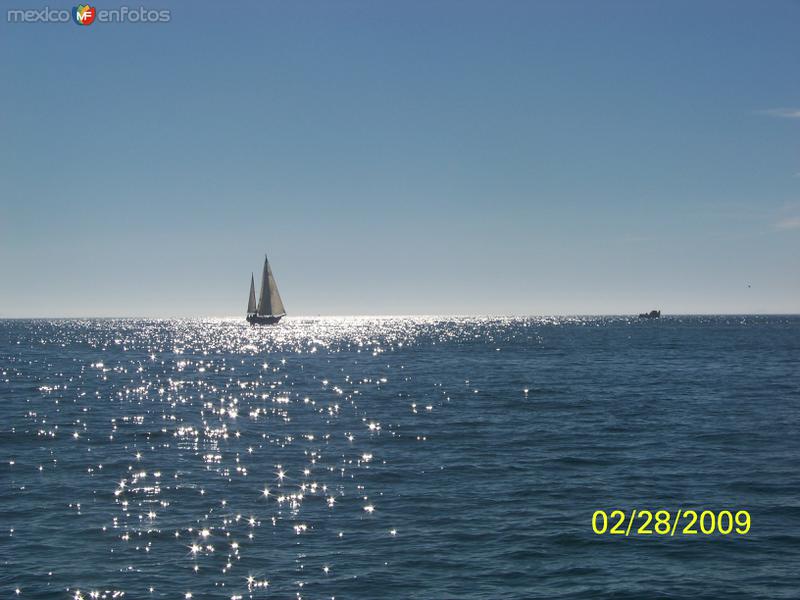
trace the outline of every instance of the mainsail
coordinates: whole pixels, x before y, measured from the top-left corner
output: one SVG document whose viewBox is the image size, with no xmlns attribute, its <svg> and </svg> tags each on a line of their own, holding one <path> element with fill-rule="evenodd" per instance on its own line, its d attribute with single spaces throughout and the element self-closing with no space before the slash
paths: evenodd
<svg viewBox="0 0 800 600">
<path fill-rule="evenodd" d="M 257 312 L 258 316 L 276 316 L 285 315 L 285 309 L 279 294 L 277 286 L 266 256 L 263 269 L 261 292 Z"/>
<path fill-rule="evenodd" d="M 252 314 L 256 313 L 257 308 L 255 288 L 253 275 L 251 273 L 251 282 L 247 312 L 248 314 Z"/>
</svg>

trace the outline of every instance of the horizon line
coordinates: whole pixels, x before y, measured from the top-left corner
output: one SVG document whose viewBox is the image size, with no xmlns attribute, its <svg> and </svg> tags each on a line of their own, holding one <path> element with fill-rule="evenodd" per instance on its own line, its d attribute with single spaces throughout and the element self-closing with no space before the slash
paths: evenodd
<svg viewBox="0 0 800 600">
<path fill-rule="evenodd" d="M 543 313 L 539 314 L 527 313 L 417 313 L 399 314 L 358 314 L 302 315 L 284 316 L 284 320 L 318 319 L 377 318 L 384 319 L 423 318 L 536 318 L 569 317 L 638 317 L 639 313 Z M 11 316 L 0 315 L 0 320 L 206 320 L 245 321 L 245 317 L 231 315 L 226 316 L 119 316 Z M 662 313 L 660 317 L 721 316 L 800 316 L 800 312 L 735 312 L 731 313 L 715 312 Z"/>
</svg>

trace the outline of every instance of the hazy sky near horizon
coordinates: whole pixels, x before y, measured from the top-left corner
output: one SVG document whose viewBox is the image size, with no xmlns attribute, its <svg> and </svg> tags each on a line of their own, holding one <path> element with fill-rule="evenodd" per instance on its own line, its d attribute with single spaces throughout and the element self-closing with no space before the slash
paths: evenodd
<svg viewBox="0 0 800 600">
<path fill-rule="evenodd" d="M 384 2 L 360 1 L 183 3 L 149 0 L 127 5 L 172 10 L 167 24 L 22 24 L 6 22 L 6 8 L 35 8 L 36 2 L 4 4 L 0 33 L 0 316 L 239 316 L 245 312 L 250 273 L 258 274 L 267 251 L 289 314 L 619 314 L 659 308 L 668 313 L 800 313 L 800 2 Z"/>
</svg>

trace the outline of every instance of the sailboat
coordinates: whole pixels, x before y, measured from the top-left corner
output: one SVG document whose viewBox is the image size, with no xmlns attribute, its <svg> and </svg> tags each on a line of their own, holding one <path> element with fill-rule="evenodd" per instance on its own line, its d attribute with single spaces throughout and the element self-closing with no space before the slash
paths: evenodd
<svg viewBox="0 0 800 600">
<path fill-rule="evenodd" d="M 261 325 L 276 324 L 286 313 L 268 260 L 265 254 L 262 278 L 260 297 L 257 304 L 253 274 L 251 272 L 251 281 L 246 320 L 253 325 Z"/>
</svg>

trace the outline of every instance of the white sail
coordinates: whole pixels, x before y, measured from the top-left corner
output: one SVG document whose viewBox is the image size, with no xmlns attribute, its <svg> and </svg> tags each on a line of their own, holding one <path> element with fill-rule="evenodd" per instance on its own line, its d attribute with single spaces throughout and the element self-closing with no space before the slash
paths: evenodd
<svg viewBox="0 0 800 600">
<path fill-rule="evenodd" d="M 285 315 L 286 311 L 281 298 L 270 266 L 267 263 L 267 267 L 269 282 L 270 300 L 272 308 L 272 315 Z"/>
<path fill-rule="evenodd" d="M 257 312 L 259 316 L 280 316 L 285 314 L 285 309 L 279 294 L 276 283 L 266 256 L 263 269 L 261 292 Z"/>
<path fill-rule="evenodd" d="M 254 314 L 257 309 L 256 296 L 253 276 L 251 273 L 251 282 L 247 312 L 249 314 Z"/>
</svg>

